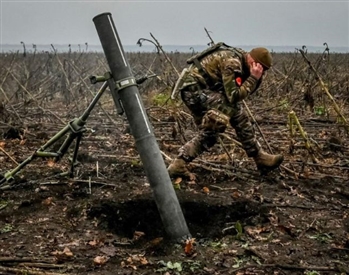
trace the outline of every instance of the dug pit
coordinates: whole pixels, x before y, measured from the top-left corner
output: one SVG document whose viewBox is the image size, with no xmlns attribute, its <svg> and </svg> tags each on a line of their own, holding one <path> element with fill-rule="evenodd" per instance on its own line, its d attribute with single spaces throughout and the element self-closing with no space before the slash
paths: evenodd
<svg viewBox="0 0 349 275">
<path fill-rule="evenodd" d="M 214 198 L 207 196 L 205 197 L 200 194 L 191 195 L 189 196 L 179 195 L 179 201 L 186 221 L 189 229 L 192 235 L 198 238 L 212 238 L 219 237 L 226 234 L 237 234 L 233 225 L 238 221 L 243 224 L 253 224 L 264 221 L 266 217 L 266 209 L 256 202 L 244 199 L 238 200 L 225 200 Z M 146 238 L 150 239 L 165 235 L 164 229 L 161 220 L 156 204 L 152 198 L 141 197 L 121 202 L 109 201 L 104 201 L 90 207 L 89 214 L 89 218 L 97 218 L 99 221 L 99 226 L 111 232 L 123 237 L 131 238 L 136 230 L 145 233 Z M 223 230 L 229 228 L 230 226 L 232 230 Z"/>
</svg>

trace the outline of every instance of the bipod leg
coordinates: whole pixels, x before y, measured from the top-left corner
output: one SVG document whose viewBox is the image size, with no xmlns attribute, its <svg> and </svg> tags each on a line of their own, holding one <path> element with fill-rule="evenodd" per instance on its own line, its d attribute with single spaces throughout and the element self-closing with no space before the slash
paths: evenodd
<svg viewBox="0 0 349 275">
<path fill-rule="evenodd" d="M 85 130 L 84 126 L 86 121 L 94 107 L 109 85 L 107 79 L 104 78 L 104 82 L 99 90 L 88 107 L 80 117 L 73 120 L 54 136 L 36 151 L 32 155 L 26 159 L 15 168 L 5 173 L 2 179 L 0 179 L 0 186 L 7 182 L 11 181 L 15 175 L 34 159 L 39 157 L 54 158 L 57 163 L 63 156 L 66 153 L 74 139 L 77 138 L 77 145 L 74 150 L 75 159 L 76 159 L 77 151 L 81 140 L 82 134 Z M 54 144 L 64 136 L 68 133 L 70 132 L 58 151 L 56 152 L 50 152 L 44 151 Z M 70 173 L 72 173 L 72 168 Z"/>
<path fill-rule="evenodd" d="M 61 146 L 57 153 L 58 153 L 59 156 L 54 160 L 57 162 L 61 159 L 68 149 L 75 138 L 77 138 L 81 133 L 85 131 L 84 125 L 86 124 L 86 120 L 87 120 L 91 112 L 104 92 L 108 86 L 108 82 L 106 81 L 105 81 L 87 108 L 82 115 L 78 118 L 77 118 L 70 122 L 68 126 L 71 132 Z"/>
<path fill-rule="evenodd" d="M 71 144 L 78 135 L 82 133 L 79 132 L 70 132 L 66 139 L 65 139 L 63 143 L 57 152 L 57 157 L 56 155 L 55 162 L 61 161 L 59 160 L 62 158 L 69 148 Z"/>
<path fill-rule="evenodd" d="M 26 159 L 15 168 L 14 169 L 9 171 L 5 173 L 3 177 L 0 181 L 0 186 L 6 182 L 12 181 L 15 174 L 16 174 L 28 164 L 36 157 L 36 152 Z"/>
<path fill-rule="evenodd" d="M 77 136 L 77 137 L 75 146 L 73 156 L 71 161 L 71 165 L 69 175 L 70 178 L 73 178 L 74 170 L 75 164 L 76 166 L 77 156 L 80 144 L 82 137 L 82 133 Z"/>
<path fill-rule="evenodd" d="M 3 177 L 0 181 L 0 185 L 1 185 L 6 182 L 12 181 L 13 180 L 15 175 L 27 165 L 36 158 L 41 157 L 45 158 L 50 157 L 57 158 L 59 154 L 52 152 L 46 152 L 45 150 L 49 147 L 55 143 L 60 139 L 68 132 L 70 128 L 68 124 L 59 132 L 49 140 L 29 157 L 22 162 L 15 168 L 5 173 Z"/>
</svg>

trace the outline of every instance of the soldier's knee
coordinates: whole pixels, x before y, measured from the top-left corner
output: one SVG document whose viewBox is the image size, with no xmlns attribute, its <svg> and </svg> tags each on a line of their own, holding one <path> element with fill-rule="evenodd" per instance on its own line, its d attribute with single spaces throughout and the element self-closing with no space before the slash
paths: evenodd
<svg viewBox="0 0 349 275">
<path fill-rule="evenodd" d="M 201 127 L 205 130 L 209 131 L 220 132 L 220 133 L 224 132 L 229 122 L 229 117 L 217 110 L 209 110 L 203 117 Z"/>
<path fill-rule="evenodd" d="M 230 119 L 230 123 L 232 127 L 236 128 L 237 127 L 245 127 L 251 125 L 250 119 L 249 119 L 248 115 L 244 112 L 240 112 L 238 115 L 234 116 Z"/>
</svg>

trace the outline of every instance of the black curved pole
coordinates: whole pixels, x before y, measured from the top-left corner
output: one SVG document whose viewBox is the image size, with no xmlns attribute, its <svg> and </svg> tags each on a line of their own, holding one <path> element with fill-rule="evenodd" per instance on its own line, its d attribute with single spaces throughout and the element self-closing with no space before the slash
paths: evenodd
<svg viewBox="0 0 349 275">
<path fill-rule="evenodd" d="M 183 240 L 191 237 L 178 200 L 156 140 L 154 135 L 152 126 L 148 118 L 139 93 L 138 88 L 127 59 L 110 13 L 103 13 L 94 17 L 93 21 L 97 30 L 112 76 L 116 84 L 116 90 L 111 92 L 118 94 L 130 126 L 131 132 L 135 139 L 136 146 L 139 153 L 148 179 L 153 192 L 155 201 L 166 232 L 171 239 L 179 240 Z"/>
</svg>

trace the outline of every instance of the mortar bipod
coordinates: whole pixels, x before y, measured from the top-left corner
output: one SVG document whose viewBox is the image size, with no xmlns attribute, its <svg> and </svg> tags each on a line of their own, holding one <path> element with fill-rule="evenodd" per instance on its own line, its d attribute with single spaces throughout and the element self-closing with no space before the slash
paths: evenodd
<svg viewBox="0 0 349 275">
<path fill-rule="evenodd" d="M 76 161 L 79 147 L 83 133 L 86 131 L 85 124 L 91 112 L 108 86 L 116 105 L 118 114 L 122 115 L 124 112 L 117 91 L 117 85 L 113 80 L 109 72 L 102 76 L 91 76 L 89 81 L 93 84 L 100 82 L 104 82 L 103 84 L 96 94 L 87 108 L 80 117 L 76 118 L 71 121 L 60 131 L 49 140 L 29 157 L 22 162 L 15 168 L 5 173 L 0 181 L 0 191 L 11 187 L 8 185 L 4 186 L 4 183 L 13 181 L 16 174 L 32 161 L 37 158 L 53 158 L 54 162 L 58 162 L 68 150 L 74 140 L 76 139 L 75 147 L 73 152 L 73 156 L 71 160 L 71 166 L 69 172 L 62 173 L 61 176 L 68 175 L 73 178 L 74 168 L 76 165 Z M 57 152 L 45 151 L 67 134 L 68 135 L 61 145 Z M 136 85 L 140 84 L 149 78 L 156 76 L 155 73 L 151 75 L 146 75 L 136 80 Z"/>
</svg>

